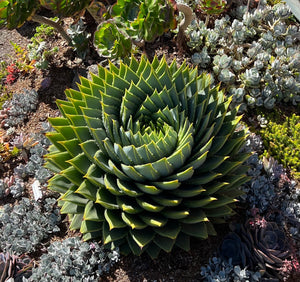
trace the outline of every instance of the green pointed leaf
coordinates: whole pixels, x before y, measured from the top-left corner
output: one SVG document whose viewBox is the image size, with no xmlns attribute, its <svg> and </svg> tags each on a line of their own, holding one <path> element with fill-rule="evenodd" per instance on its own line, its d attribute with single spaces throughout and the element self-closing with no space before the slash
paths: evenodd
<svg viewBox="0 0 300 282">
<path fill-rule="evenodd" d="M 110 193 L 116 196 L 120 196 L 124 194 L 122 190 L 120 190 L 117 184 L 116 178 L 109 174 L 105 174 L 104 179 L 104 184 L 107 190 L 109 190 Z"/>
<path fill-rule="evenodd" d="M 82 153 L 78 155 L 72 159 L 68 161 L 74 168 L 72 169 L 76 168 L 76 171 L 78 171 L 78 173 L 85 174 L 87 173 L 89 169 L 92 164 L 90 160 L 86 157 L 84 153 L 82 151 Z M 80 179 L 78 179 L 78 184 L 79 186 L 82 180 L 82 175 L 79 175 Z"/>
<path fill-rule="evenodd" d="M 177 237 L 175 244 L 175 245 L 188 252 L 190 249 L 190 236 L 187 235 L 181 232 Z"/>
<path fill-rule="evenodd" d="M 182 219 L 179 220 L 180 222 L 189 224 L 193 224 L 201 222 L 205 222 L 209 220 L 208 219 L 203 211 L 204 210 L 198 209 L 191 209 L 190 212 L 190 214 L 186 217 Z"/>
<path fill-rule="evenodd" d="M 188 209 L 184 210 L 185 209 L 165 209 L 160 213 L 167 218 L 171 219 L 175 219 L 175 220 L 184 218 L 188 216 L 190 214 Z"/>
<path fill-rule="evenodd" d="M 217 208 L 211 209 L 209 209 L 205 211 L 208 218 L 213 217 L 211 218 L 219 217 L 223 217 L 227 215 L 232 215 L 234 213 L 232 209 L 225 205 Z"/>
<path fill-rule="evenodd" d="M 150 259 L 156 259 L 158 256 L 161 250 L 161 248 L 159 248 L 156 244 L 152 243 L 150 243 L 147 248 L 146 250 L 147 254 L 152 258 Z"/>
<path fill-rule="evenodd" d="M 225 182 L 221 182 L 213 181 L 213 182 L 207 185 L 205 185 L 206 190 L 203 193 L 203 195 L 211 195 L 213 194 L 222 188 L 223 188 L 227 189 L 227 185 L 230 183 Z"/>
<path fill-rule="evenodd" d="M 99 188 L 96 196 L 97 198 L 95 202 L 101 204 L 104 208 L 109 209 L 119 209 L 119 207 L 116 201 L 116 198 L 109 192 L 104 188 Z"/>
<path fill-rule="evenodd" d="M 199 238 L 206 239 L 208 236 L 206 225 L 206 223 L 204 222 L 199 222 L 201 223 L 191 224 L 182 224 L 182 232 L 190 236 L 196 237 Z"/>
<path fill-rule="evenodd" d="M 166 207 L 177 206 L 181 203 L 182 199 L 177 197 L 171 196 L 155 196 L 157 195 L 150 197 L 153 201 L 161 205 L 162 206 Z"/>
<path fill-rule="evenodd" d="M 88 180 L 84 180 L 79 187 L 75 192 L 80 194 L 88 199 L 92 201 L 96 201 L 96 194 L 99 187 L 98 187 L 94 185 L 90 182 Z"/>
<path fill-rule="evenodd" d="M 156 235 L 153 241 L 155 244 L 166 252 L 170 252 L 172 249 L 175 243 L 175 239 L 171 239 L 166 237 L 163 237 L 159 235 Z"/>
<path fill-rule="evenodd" d="M 122 218 L 125 223 L 133 229 L 143 229 L 147 227 L 147 224 L 142 221 L 137 215 L 129 214 L 125 212 L 122 212 Z"/>
<path fill-rule="evenodd" d="M 92 239 L 96 239 L 96 240 L 101 238 L 102 234 L 102 229 L 101 231 L 89 232 L 82 235 L 83 242 L 84 241 L 88 241 Z"/>
<path fill-rule="evenodd" d="M 181 189 L 177 189 L 170 192 L 176 196 L 184 198 L 188 198 L 193 197 L 200 194 L 205 192 L 206 191 L 202 186 L 198 185 L 194 186 L 193 185 L 189 185 L 185 186 L 185 184 Z"/>
<path fill-rule="evenodd" d="M 152 241 L 155 235 L 155 233 L 150 229 L 143 229 L 141 230 L 137 229 L 133 229 L 129 231 L 130 234 L 133 239 L 137 244 L 140 248 L 143 248 Z"/>
<path fill-rule="evenodd" d="M 140 214 L 140 218 L 148 225 L 154 227 L 162 227 L 166 224 L 168 220 L 165 218 L 156 213 L 154 214 Z"/>
<path fill-rule="evenodd" d="M 101 206 L 96 204 L 92 201 L 89 201 L 86 205 L 84 210 L 83 219 L 89 221 L 95 221 L 99 222 L 104 221 L 104 210 Z"/>
<path fill-rule="evenodd" d="M 202 196 L 198 199 L 195 197 L 191 200 L 188 199 L 184 200 L 183 204 L 187 207 L 192 208 L 199 208 L 207 205 L 213 201 L 217 201 L 217 198 L 213 197 L 205 197 L 205 198 Z"/>
<path fill-rule="evenodd" d="M 136 186 L 143 192 L 147 194 L 156 195 L 161 193 L 162 191 L 155 186 L 153 185 L 149 185 L 138 183 L 136 183 Z"/>
<path fill-rule="evenodd" d="M 221 173 L 209 172 L 208 172 L 203 176 L 194 177 L 186 182 L 189 184 L 198 185 L 202 185 L 208 183 L 221 176 L 223 175 Z"/>
<path fill-rule="evenodd" d="M 52 190 L 60 193 L 64 193 L 66 192 L 73 187 L 74 187 L 74 184 L 67 179 L 63 176 L 59 174 L 55 174 L 48 182 L 48 188 Z"/>
<path fill-rule="evenodd" d="M 181 227 L 178 223 L 169 221 L 166 225 L 160 228 L 154 228 L 154 231 L 158 234 L 164 237 L 166 237 L 172 239 L 176 239 L 181 229 Z"/>
<path fill-rule="evenodd" d="M 132 253 L 137 256 L 140 256 L 144 250 L 140 247 L 130 235 L 128 235 L 127 238 L 128 244 L 130 248 Z"/>
<path fill-rule="evenodd" d="M 121 228 L 126 227 L 126 224 L 122 219 L 120 211 L 114 210 L 110 210 L 106 209 L 104 213 L 105 218 L 109 225 L 109 229 L 111 230 L 115 228 Z"/>
<path fill-rule="evenodd" d="M 119 189 L 125 194 L 131 197 L 138 197 L 144 194 L 138 190 L 133 183 L 128 182 L 117 179 L 117 184 Z M 138 183 L 135 184 L 138 185 Z"/>
<path fill-rule="evenodd" d="M 84 207 L 71 202 L 64 202 L 64 203 L 60 211 L 62 215 L 63 214 L 74 214 L 83 213 L 84 209 Z"/>
<path fill-rule="evenodd" d="M 154 212 L 161 212 L 159 211 L 163 210 L 164 206 L 158 205 L 157 204 L 152 202 L 145 198 L 146 199 L 140 198 L 136 198 L 137 203 L 145 210 L 147 211 Z"/>
<path fill-rule="evenodd" d="M 134 214 L 139 213 L 144 210 L 137 204 L 137 203 L 134 199 L 127 197 L 118 197 L 116 198 L 118 206 L 125 212 L 127 213 Z"/>
<path fill-rule="evenodd" d="M 119 240 L 125 237 L 126 237 L 127 233 L 127 229 L 125 228 L 115 229 L 109 230 L 109 226 L 108 223 L 104 222 L 103 221 L 102 231 L 103 243 L 106 244 L 111 243 L 111 242 Z"/>
<path fill-rule="evenodd" d="M 102 223 L 94 221 L 89 221 L 85 220 L 81 222 L 80 232 L 84 234 L 85 233 L 95 232 L 98 231 L 102 230 Z"/>
<path fill-rule="evenodd" d="M 81 206 L 85 206 L 87 204 L 88 200 L 80 195 L 75 193 L 74 192 L 69 190 L 69 191 L 64 194 L 60 199 L 64 201 L 72 202 L 73 203 Z"/>
<path fill-rule="evenodd" d="M 82 222 L 83 218 L 83 214 L 81 212 L 80 214 L 76 214 L 70 219 L 71 223 L 69 229 L 71 230 L 75 230 L 80 229 Z"/>
<path fill-rule="evenodd" d="M 181 184 L 178 180 L 179 179 L 169 181 L 155 182 L 151 183 L 156 187 L 163 190 L 173 190 L 179 187 Z"/>
</svg>

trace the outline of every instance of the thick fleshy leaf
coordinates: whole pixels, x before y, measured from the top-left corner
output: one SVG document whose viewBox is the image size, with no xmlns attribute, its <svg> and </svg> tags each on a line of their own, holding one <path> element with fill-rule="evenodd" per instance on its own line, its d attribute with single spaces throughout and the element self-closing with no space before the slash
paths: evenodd
<svg viewBox="0 0 300 282">
<path fill-rule="evenodd" d="M 168 66 L 165 58 L 160 60 L 156 57 L 150 62 L 143 55 L 139 61 L 133 58 L 122 61 L 118 66 L 109 61 L 109 68 L 99 66 L 97 75 L 91 73 L 91 80 L 80 78 L 79 90 L 67 90 L 66 94 L 67 100 L 58 100 L 57 104 L 63 117 L 49 119 L 56 132 L 47 134 L 53 145 L 49 147 L 49 153 L 46 157 L 46 167 L 57 173 L 49 182 L 49 188 L 62 194 L 59 203 L 63 212 L 68 214 L 72 229 L 82 229 L 84 240 L 100 236 L 108 248 L 118 248 L 126 254 L 131 252 L 136 255 L 146 252 L 153 258 L 157 257 L 161 249 L 168 252 L 176 245 L 185 250 L 190 249 L 190 237 L 205 239 L 209 235 L 216 235 L 213 224 L 224 222 L 224 217 L 232 214 L 235 200 L 241 193 L 239 186 L 249 179 L 245 174 L 248 168 L 242 163 L 248 158 L 248 154 L 241 154 L 240 150 L 245 140 L 246 130 L 235 131 L 241 117 L 237 117 L 238 108 L 230 109 L 231 98 L 227 98 L 217 87 L 210 88 L 211 80 L 208 74 L 198 75 L 198 69 L 192 69 L 185 63 L 178 65 L 175 60 Z M 113 52 L 121 54 L 121 47 L 125 40 L 113 42 Z M 113 40 L 107 28 L 104 33 L 108 35 L 108 41 Z"/>
</svg>

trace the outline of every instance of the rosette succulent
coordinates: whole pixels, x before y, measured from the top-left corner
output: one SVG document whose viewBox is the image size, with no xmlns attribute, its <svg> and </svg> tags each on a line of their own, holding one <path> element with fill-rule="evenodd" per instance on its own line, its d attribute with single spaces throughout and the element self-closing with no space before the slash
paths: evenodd
<svg viewBox="0 0 300 282">
<path fill-rule="evenodd" d="M 199 0 L 199 4 L 197 6 L 198 9 L 206 14 L 211 15 L 217 15 L 222 13 L 226 9 L 227 1 L 225 0 Z"/>
<path fill-rule="evenodd" d="M 225 237 L 219 249 L 220 257 L 226 261 L 231 260 L 233 265 L 248 266 L 250 270 L 256 270 L 260 272 L 264 278 L 282 278 L 282 274 L 284 271 L 284 267 L 292 258 L 291 248 L 287 237 L 286 237 L 283 229 L 279 228 L 275 222 L 269 222 L 259 216 L 248 220 L 245 225 L 239 224 L 232 226 L 232 232 Z"/>
<path fill-rule="evenodd" d="M 249 154 L 241 154 L 239 150 L 245 140 L 245 131 L 234 131 L 240 118 L 236 116 L 238 109 L 229 110 L 230 100 L 217 87 L 210 89 L 210 75 L 203 74 L 199 76 L 196 68 L 192 69 L 185 64 L 178 66 L 174 60 L 169 67 L 164 58 L 159 61 L 156 57 L 150 63 L 143 55 L 140 62 L 133 58 L 117 67 L 111 63 L 108 70 L 99 66 L 97 75 L 91 73 L 91 81 L 82 77 L 78 92 L 71 89 L 66 91 L 68 101 L 58 100 L 57 104 L 63 116 L 48 119 L 56 131 L 48 133 L 48 137 L 52 142 L 45 166 L 57 174 L 49 180 L 49 188 L 62 194 L 59 201 L 62 214 L 68 214 L 71 223 L 70 229 L 79 229 L 85 240 L 95 237 L 102 237 L 102 242 L 112 249 L 118 246 L 121 252 L 139 255 L 145 251 L 152 257 L 157 257 L 161 249 L 169 253 L 175 244 L 185 250 L 189 249 L 190 236 L 204 239 L 216 233 L 212 224 L 224 221 L 224 217 L 233 213 L 233 206 L 241 192 L 238 187 L 248 179 L 244 172 L 248 169 L 242 164 Z"/>
</svg>

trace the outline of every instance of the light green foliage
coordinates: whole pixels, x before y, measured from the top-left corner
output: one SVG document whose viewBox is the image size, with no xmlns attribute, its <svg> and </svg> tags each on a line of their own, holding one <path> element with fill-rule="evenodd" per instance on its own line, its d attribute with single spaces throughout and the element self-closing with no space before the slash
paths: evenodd
<svg viewBox="0 0 300 282">
<path fill-rule="evenodd" d="M 225 11 L 227 3 L 227 1 L 225 0 L 199 0 L 199 4 L 197 6 L 201 12 L 202 12 L 208 15 L 216 15 L 220 14 Z"/>
<path fill-rule="evenodd" d="M 221 82 L 229 94 L 233 96 L 233 106 L 241 104 L 241 111 L 255 107 L 264 107 L 271 110 L 278 102 L 292 103 L 296 104 L 300 102 L 300 78 L 299 73 L 300 49 L 296 39 L 299 34 L 299 26 L 292 24 L 289 19 L 291 15 L 289 8 L 283 4 L 272 7 L 268 6 L 246 13 L 247 6 L 240 6 L 232 11 L 232 17 L 227 16 L 215 21 L 213 28 L 209 28 L 201 21 L 195 20 L 188 29 L 189 47 L 197 51 L 192 57 L 192 61 L 203 69 L 213 73 L 216 83 Z"/>
<path fill-rule="evenodd" d="M 54 13 L 64 17 L 69 17 L 81 12 L 83 10 L 84 10 L 91 1 L 92 0 L 75 0 L 77 1 L 71 0 L 39 0 L 40 4 L 44 7 L 49 9 L 53 11 Z"/>
<path fill-rule="evenodd" d="M 12 29 L 17 28 L 21 26 L 34 15 L 37 9 L 42 6 L 51 10 L 55 13 L 59 15 L 64 17 L 73 16 L 85 9 L 87 5 L 92 1 L 90 0 L 75 0 L 77 1 L 69 0 L 32 0 L 28 1 L 20 0 L 6 0 L 0 2 L 0 28 L 5 27 Z"/>
<path fill-rule="evenodd" d="M 130 54 L 132 45 L 130 41 L 142 45 L 144 41 L 151 42 L 168 30 L 176 28 L 176 21 L 174 15 L 174 10 L 172 1 L 158 0 L 118 0 L 118 2 L 113 6 L 110 19 L 100 24 L 97 29 L 94 40 L 94 45 L 100 55 L 113 58 L 123 57 Z"/>
<path fill-rule="evenodd" d="M 7 69 L 7 65 L 8 65 L 6 61 L 0 61 L 0 80 L 1 82 L 4 77 L 5 79 L 5 77 L 8 73 Z"/>
<path fill-rule="evenodd" d="M 119 30 L 115 24 L 104 22 L 98 26 L 97 30 L 95 33 L 94 41 L 94 45 L 98 53 L 102 56 L 110 58 L 123 58 L 127 56 L 131 53 L 132 49 L 132 44 L 131 40 L 127 34 L 119 31 Z"/>
<path fill-rule="evenodd" d="M 300 175 L 300 116 L 294 114 L 290 117 L 286 117 L 283 123 L 269 121 L 266 127 L 260 133 L 263 139 L 266 150 L 263 154 L 268 156 L 270 155 L 286 166 L 289 166 L 294 173 L 299 179 Z"/>
<path fill-rule="evenodd" d="M 70 27 L 67 31 L 70 36 L 72 40 L 71 44 L 79 57 L 84 59 L 88 53 L 89 51 L 89 41 L 91 34 L 87 32 L 86 31 L 86 27 L 83 22 L 82 19 L 78 19 L 80 20 L 75 24 L 70 25 Z"/>
<path fill-rule="evenodd" d="M 46 39 L 46 37 L 51 37 L 55 35 L 55 28 L 45 24 L 40 24 L 40 25 L 36 27 L 36 31 L 33 37 L 31 40 L 32 42 L 33 38 L 36 38 L 37 40 Z M 55 21 L 58 21 L 58 17 L 54 17 L 52 18 L 49 19 Z"/>
<path fill-rule="evenodd" d="M 39 5 L 37 1 L 35 0 L 28 1 L 20 0 L 5 0 L 0 2 L 0 28 L 7 27 L 8 29 L 12 29 L 17 28 L 24 24 L 25 21 L 29 19 L 31 15 L 35 13 L 35 9 L 37 9 Z"/>
<path fill-rule="evenodd" d="M 46 167 L 57 174 L 49 180 L 49 189 L 60 193 L 61 213 L 68 214 L 71 223 L 70 229 L 79 229 L 85 240 L 95 237 L 102 237 L 102 242 L 111 248 L 119 247 L 121 252 L 139 255 L 145 251 L 152 257 L 157 257 L 161 249 L 169 253 L 175 244 L 186 251 L 190 248 L 190 236 L 205 239 L 210 235 L 216 235 L 213 224 L 224 222 L 224 217 L 232 214 L 236 197 L 243 193 L 237 188 L 249 179 L 245 174 L 248 168 L 241 164 L 250 156 L 239 152 L 245 138 L 245 131 L 234 131 L 241 117 L 236 117 L 238 109 L 228 110 L 230 102 L 218 88 L 210 89 L 210 76 L 205 74 L 199 76 L 197 69 L 192 69 L 185 64 L 177 66 L 175 59 L 169 67 L 164 57 L 160 62 L 156 56 L 151 64 L 143 55 L 140 62 L 132 58 L 118 67 L 110 63 L 109 69 L 99 66 L 97 75 L 92 74 L 91 81 L 81 77 L 80 91 L 66 90 L 67 100 L 56 100 L 63 117 L 48 119 L 55 130 L 46 135 L 52 143 L 46 156 Z"/>
<path fill-rule="evenodd" d="M 5 86 L 1 85 L 0 86 L 0 109 L 1 109 L 4 102 L 8 100 L 12 97 L 12 93 L 8 92 Z M 0 73 L 0 78 L 1 76 L 1 71 Z"/>
<path fill-rule="evenodd" d="M 28 56 L 30 60 L 34 61 L 35 66 L 40 69 L 47 69 L 49 65 L 49 60 L 51 56 L 58 52 L 58 47 L 54 47 L 50 50 L 49 45 L 47 42 L 47 37 L 54 37 L 55 33 L 55 29 L 52 27 L 45 24 L 41 24 L 40 26 L 36 27 L 36 32 L 32 38 L 31 39 L 31 43 L 27 45 L 28 52 Z M 51 20 L 56 21 L 59 19 L 56 16 L 55 18 L 51 18 Z"/>
<path fill-rule="evenodd" d="M 285 1 L 279 0 L 267 0 L 268 5 L 274 6 L 275 5 L 283 2 Z"/>
</svg>

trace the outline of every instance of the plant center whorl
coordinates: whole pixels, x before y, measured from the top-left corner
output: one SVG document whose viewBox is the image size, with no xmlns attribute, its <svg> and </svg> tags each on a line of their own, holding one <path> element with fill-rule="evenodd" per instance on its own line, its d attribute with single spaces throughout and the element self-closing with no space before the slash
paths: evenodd
<svg viewBox="0 0 300 282">
<path fill-rule="evenodd" d="M 53 144 L 47 157 L 47 167 L 57 173 L 49 182 L 49 188 L 61 193 L 60 203 L 62 207 L 61 212 L 68 214 L 71 222 L 70 229 L 80 229 L 85 240 L 96 237 L 102 237 L 103 242 L 112 248 L 119 247 L 123 253 L 133 252 L 136 256 L 145 251 L 152 257 L 157 257 L 161 249 L 169 253 L 175 244 L 185 250 L 189 249 L 190 236 L 204 238 L 216 234 L 212 222 L 220 222 L 223 216 L 232 214 L 232 204 L 241 192 L 237 187 L 247 180 L 244 172 L 248 169 L 241 165 L 248 155 L 238 153 L 245 139 L 245 131 L 235 132 L 235 128 L 239 120 L 236 116 L 238 109 L 228 110 L 230 100 L 226 100 L 223 93 L 216 88 L 210 89 L 210 76 L 202 74 L 198 76 L 197 69 L 191 69 L 184 64 L 178 68 L 175 61 L 169 67 L 163 58 L 160 62 L 156 57 L 151 63 L 143 57 L 139 63 L 133 57 L 128 65 L 121 62 L 120 69 L 111 64 L 109 70 L 99 67 L 99 75 L 92 75 L 92 81 L 82 78 L 79 91 L 71 90 L 65 91 L 69 101 L 58 100 L 57 104 L 63 114 L 63 118 L 54 118 L 49 120 L 56 131 L 47 135 Z"/>
</svg>

